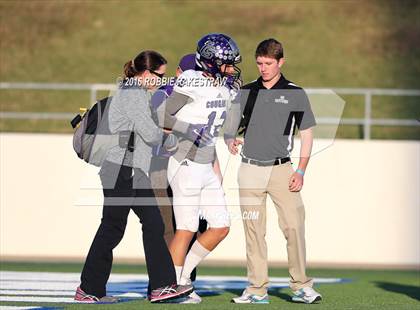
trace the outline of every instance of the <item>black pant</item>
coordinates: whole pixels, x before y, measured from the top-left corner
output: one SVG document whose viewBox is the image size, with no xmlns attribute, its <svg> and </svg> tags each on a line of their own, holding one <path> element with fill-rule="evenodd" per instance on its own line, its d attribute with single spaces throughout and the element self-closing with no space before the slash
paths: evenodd
<svg viewBox="0 0 420 310">
<path fill-rule="evenodd" d="M 98 230 L 89 251 L 81 276 L 81 289 L 87 293 L 101 298 L 106 295 L 106 285 L 111 271 L 113 256 L 112 250 L 118 245 L 124 234 L 129 213 L 132 209 L 141 221 L 142 229 L 143 243 L 149 279 L 149 286 L 153 289 L 176 283 L 176 276 L 174 266 L 168 249 L 163 237 L 164 225 L 159 211 L 157 207 L 148 177 L 139 169 L 134 169 L 134 176 L 132 176 L 133 167 L 121 166 L 109 162 L 105 162 L 101 170 L 101 180 L 104 187 L 104 199 L 103 216 Z"/>
</svg>

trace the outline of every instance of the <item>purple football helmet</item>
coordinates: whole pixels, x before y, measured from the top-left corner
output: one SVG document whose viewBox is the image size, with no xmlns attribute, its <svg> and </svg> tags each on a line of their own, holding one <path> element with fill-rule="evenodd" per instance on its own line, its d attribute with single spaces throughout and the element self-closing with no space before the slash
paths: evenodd
<svg viewBox="0 0 420 310">
<path fill-rule="evenodd" d="M 199 69 L 207 72 L 215 78 L 221 78 L 225 80 L 225 85 L 232 89 L 233 84 L 240 78 L 241 70 L 235 65 L 241 62 L 241 57 L 239 49 L 233 39 L 226 35 L 218 33 L 212 33 L 207 35 L 206 35 L 199 40 L 197 46 L 196 59 L 196 63 Z M 235 73 L 230 74 L 221 70 L 223 64 L 234 66 Z"/>
</svg>

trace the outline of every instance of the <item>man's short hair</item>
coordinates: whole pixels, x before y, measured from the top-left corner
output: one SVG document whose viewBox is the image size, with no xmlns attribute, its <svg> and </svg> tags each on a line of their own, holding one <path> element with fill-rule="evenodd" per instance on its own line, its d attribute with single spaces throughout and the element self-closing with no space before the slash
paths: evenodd
<svg viewBox="0 0 420 310">
<path fill-rule="evenodd" d="M 259 56 L 263 57 L 267 57 L 274 58 L 279 61 L 283 56 L 283 48 L 281 43 L 276 40 L 272 38 L 269 38 L 259 43 L 259 45 L 257 46 L 255 54 L 255 58 L 259 57 Z"/>
</svg>

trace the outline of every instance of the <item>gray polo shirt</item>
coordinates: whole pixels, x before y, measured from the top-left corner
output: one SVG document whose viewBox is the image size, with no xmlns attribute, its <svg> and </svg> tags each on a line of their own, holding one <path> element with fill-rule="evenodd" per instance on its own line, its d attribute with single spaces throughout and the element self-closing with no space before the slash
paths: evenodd
<svg viewBox="0 0 420 310">
<path fill-rule="evenodd" d="M 307 129 L 316 125 L 315 119 L 307 96 L 303 89 L 294 84 L 281 75 L 280 79 L 271 89 L 267 89 L 263 86 L 261 78 L 243 87 L 244 91 L 247 95 L 246 100 L 241 100 L 243 103 L 241 109 L 243 112 L 240 126 L 244 134 L 244 143 L 242 155 L 248 158 L 263 161 L 269 161 L 278 158 L 289 157 L 293 147 L 293 140 L 296 128 L 303 130 Z"/>
</svg>

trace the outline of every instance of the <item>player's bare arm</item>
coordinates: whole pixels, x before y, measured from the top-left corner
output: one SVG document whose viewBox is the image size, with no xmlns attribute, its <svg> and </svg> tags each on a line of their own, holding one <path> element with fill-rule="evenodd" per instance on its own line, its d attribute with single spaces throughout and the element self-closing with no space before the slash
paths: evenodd
<svg viewBox="0 0 420 310">
<path fill-rule="evenodd" d="M 190 98 L 183 94 L 174 91 L 161 105 L 157 110 L 158 114 L 159 126 L 168 130 L 179 132 L 185 134 L 189 125 L 188 123 L 179 120 L 174 116 L 179 110 L 189 102 Z"/>
</svg>

